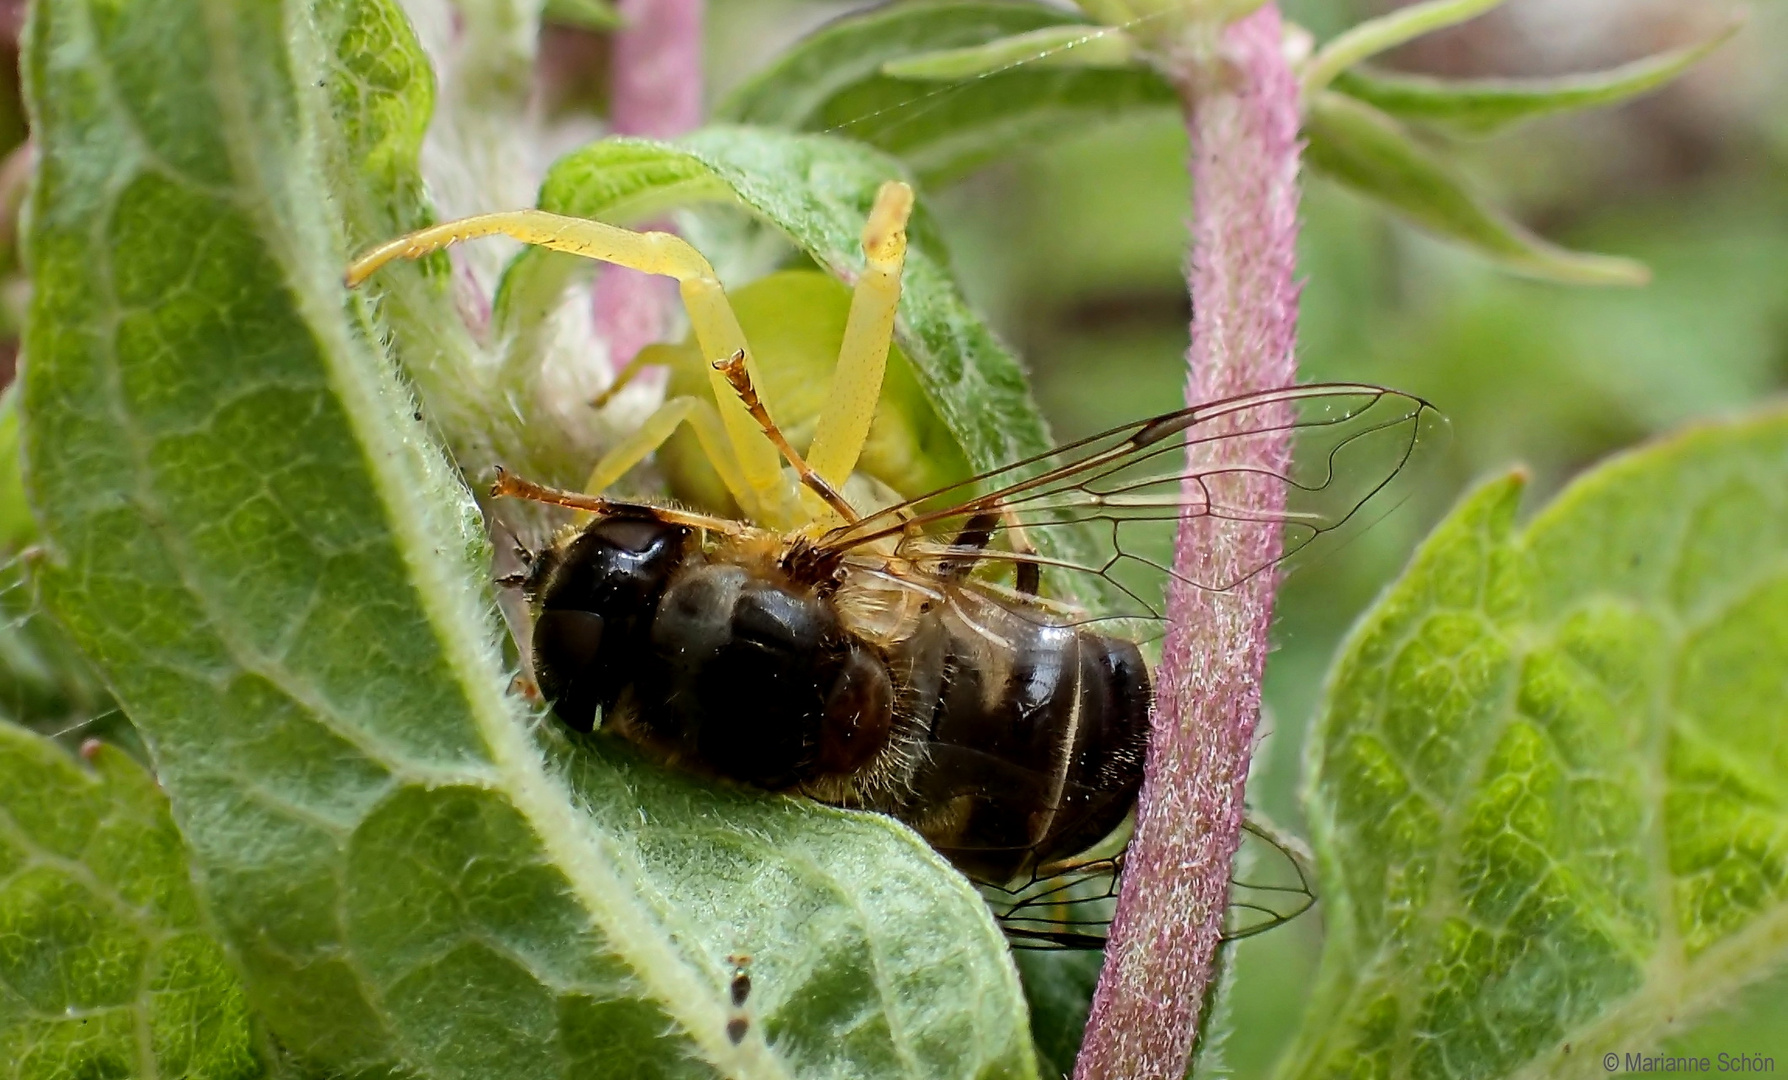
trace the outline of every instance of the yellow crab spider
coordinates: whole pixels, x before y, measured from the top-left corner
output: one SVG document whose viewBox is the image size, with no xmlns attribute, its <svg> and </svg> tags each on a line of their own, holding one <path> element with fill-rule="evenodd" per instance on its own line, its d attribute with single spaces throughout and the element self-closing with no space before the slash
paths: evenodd
<svg viewBox="0 0 1788 1080">
<path fill-rule="evenodd" d="M 759 382 L 755 356 L 710 263 L 695 248 L 674 234 L 636 231 L 534 209 L 491 213 L 429 227 L 379 245 L 355 260 L 346 273 L 347 285 L 356 287 L 392 260 L 420 258 L 461 241 L 496 235 L 675 279 L 708 371 L 713 401 L 687 394 L 669 399 L 631 435 L 597 462 L 585 487 L 591 493 L 602 491 L 665 443 L 681 425 L 688 423 L 732 498 L 760 526 L 787 531 L 824 528 L 853 513 L 838 494 L 861 457 L 881 394 L 899 297 L 913 193 L 905 183 L 891 180 L 880 187 L 861 236 L 867 266 L 854 286 L 835 373 L 805 458 L 789 447 L 752 390 Z M 617 383 L 632 377 L 638 362 L 618 374 Z M 784 458 L 795 468 L 796 478 L 783 471 Z"/>
</svg>

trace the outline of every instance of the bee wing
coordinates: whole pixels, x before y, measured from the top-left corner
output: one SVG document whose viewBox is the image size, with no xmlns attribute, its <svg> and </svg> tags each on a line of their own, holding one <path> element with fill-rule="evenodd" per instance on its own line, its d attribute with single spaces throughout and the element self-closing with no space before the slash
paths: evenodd
<svg viewBox="0 0 1788 1080">
<path fill-rule="evenodd" d="M 1106 944 L 1124 862 L 1124 853 L 1080 861 L 1016 888 L 979 886 L 1013 947 L 1035 949 L 1098 949 Z M 1244 844 L 1237 857 L 1238 876 L 1232 877 L 1230 901 L 1221 938 L 1226 941 L 1249 937 L 1276 928 L 1306 912 L 1315 902 L 1308 856 L 1301 844 L 1261 821 L 1252 818 L 1244 821 Z"/>
<path fill-rule="evenodd" d="M 1124 425 L 893 506 L 831 531 L 818 544 L 840 552 L 892 540 L 909 573 L 942 577 L 997 577 L 991 566 L 1009 566 L 1019 592 L 1040 573 L 1049 579 L 1044 595 L 1097 609 L 1101 618 L 1161 618 L 1165 581 L 1174 577 L 1202 589 L 1223 591 L 1278 563 L 1317 555 L 1376 508 L 1394 505 L 1393 482 L 1440 440 L 1446 422 L 1428 402 L 1408 394 L 1365 384 L 1314 384 L 1228 398 Z M 1194 580 L 1171 565 L 1176 523 L 1188 515 L 1222 518 L 1281 529 L 1281 554 L 1223 580 Z M 1282 492 L 1281 509 L 1266 513 L 1251 508 L 1239 481 L 1263 479 Z"/>
<path fill-rule="evenodd" d="M 1302 841 L 1284 832 L 1263 817 L 1250 813 L 1243 821 L 1242 844 L 1235 861 L 1236 873 L 1231 880 L 1231 897 L 1222 939 L 1236 940 L 1274 929 L 1304 913 L 1317 902 L 1313 886 L 1313 857 Z"/>
<path fill-rule="evenodd" d="M 1085 861 L 1014 889 L 981 884 L 980 890 L 1013 948 L 1040 949 L 1102 949 L 1107 941 L 1124 858 L 1121 854 Z"/>
</svg>

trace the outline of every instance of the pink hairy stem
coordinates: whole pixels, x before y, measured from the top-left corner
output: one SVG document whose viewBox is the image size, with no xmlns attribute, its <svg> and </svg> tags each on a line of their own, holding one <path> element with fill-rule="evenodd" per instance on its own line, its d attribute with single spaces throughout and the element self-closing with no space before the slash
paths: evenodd
<svg viewBox="0 0 1788 1080">
<path fill-rule="evenodd" d="M 1199 1026 L 1229 895 L 1231 862 L 1238 846 L 1277 576 L 1269 570 L 1220 593 L 1174 581 L 1168 600 L 1168 631 L 1159 668 L 1149 757 L 1121 893 L 1075 1076 L 1080 1080 L 1178 1080 L 1185 1075 Z M 1189 282 L 1193 303 L 1187 400 L 1190 404 L 1294 383 L 1298 286 L 1294 278 L 1300 144 L 1298 86 L 1283 51 L 1281 14 L 1269 3 L 1164 63 L 1181 92 L 1189 135 L 1194 194 Z M 1176 546 L 1176 577 L 1195 582 L 1228 583 L 1279 556 L 1278 527 L 1200 516 L 1181 519 Z M 1255 477 L 1231 477 L 1212 484 L 1214 499 L 1272 516 L 1283 508 L 1283 492 Z M 1290 446 L 1249 440 L 1250 464 L 1282 473 Z M 1234 465 L 1242 451 L 1220 443 L 1193 448 L 1193 467 L 1208 466 L 1215 452 Z"/>
<path fill-rule="evenodd" d="M 705 0 L 621 0 L 617 7 L 626 25 L 612 37 L 610 126 L 613 134 L 669 139 L 693 130 L 701 123 L 703 88 L 703 21 Z M 666 315 L 678 301 L 675 281 L 611 265 L 599 274 L 592 297 L 596 330 L 608 345 L 611 364 L 618 370 L 643 347 L 662 337 Z M 655 222 L 646 227 L 674 232 L 668 222 Z"/>
</svg>

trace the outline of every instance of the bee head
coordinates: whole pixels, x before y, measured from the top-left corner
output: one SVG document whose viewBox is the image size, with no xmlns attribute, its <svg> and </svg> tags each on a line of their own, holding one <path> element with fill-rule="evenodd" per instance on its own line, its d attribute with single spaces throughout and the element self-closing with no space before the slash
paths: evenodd
<svg viewBox="0 0 1788 1080">
<path fill-rule="evenodd" d="M 532 650 L 537 683 L 562 720 L 575 729 L 587 731 L 593 726 L 596 709 L 612 707 L 638 664 L 646 629 L 671 576 L 686 556 L 691 529 L 645 516 L 599 517 L 584 527 L 569 529 L 535 557 L 519 583 L 535 610 Z"/>
</svg>

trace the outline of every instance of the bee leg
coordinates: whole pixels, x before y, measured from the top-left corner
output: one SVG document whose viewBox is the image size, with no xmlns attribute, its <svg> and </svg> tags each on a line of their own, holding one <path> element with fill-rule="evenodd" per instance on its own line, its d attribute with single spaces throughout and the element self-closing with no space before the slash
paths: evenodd
<svg viewBox="0 0 1788 1080">
<path fill-rule="evenodd" d="M 1035 597 L 1040 591 L 1040 564 L 1033 559 L 1038 555 L 1037 550 L 1029 541 L 1021 521 L 1010 507 L 1003 507 L 1000 513 L 1006 528 L 1009 543 L 1019 559 L 1015 561 L 1015 585 L 1018 592 Z"/>
<path fill-rule="evenodd" d="M 984 512 L 976 514 L 969 519 L 950 542 L 950 550 L 963 553 L 944 560 L 939 564 L 939 574 L 947 578 L 958 579 L 966 576 L 976 565 L 978 558 L 970 553 L 979 553 L 986 548 L 1000 519 L 998 515 Z"/>
<path fill-rule="evenodd" d="M 940 562 L 939 572 L 946 577 L 959 578 L 967 575 L 981 559 L 975 554 L 985 549 L 997 531 L 1003 528 L 1012 551 L 1017 593 L 1035 597 L 1040 592 L 1040 568 L 1035 559 L 1038 553 L 1030 543 L 1016 514 L 1007 506 L 995 511 L 984 511 L 971 516 L 950 543 L 950 550 L 962 553 Z"/>
<path fill-rule="evenodd" d="M 752 496 L 735 460 L 718 412 L 712 402 L 691 396 L 668 399 L 632 433 L 597 462 L 584 485 L 585 492 L 598 494 L 614 485 L 631 469 L 662 446 L 683 422 L 687 422 L 728 490 L 741 505 L 747 505 Z M 580 524 L 594 515 L 581 510 L 575 519 Z"/>
<path fill-rule="evenodd" d="M 806 458 L 815 472 L 836 489 L 848 479 L 864 447 L 881 393 L 898 301 L 907 240 L 905 230 L 913 205 L 913 192 L 907 184 L 893 180 L 881 185 L 861 237 L 867 265 L 856 284 L 832 384 Z"/>
<path fill-rule="evenodd" d="M 705 357 L 726 358 L 742 352 L 746 369 L 754 372 L 754 364 L 742 330 L 710 263 L 693 247 L 676 235 L 659 232 L 640 233 L 599 222 L 533 210 L 521 210 L 486 214 L 432 226 L 379 245 L 355 260 L 345 273 L 345 284 L 355 288 L 383 266 L 399 259 L 416 259 L 468 239 L 499 235 L 677 280 L 687 314 Z M 744 406 L 731 395 L 721 374 L 711 371 L 711 383 L 734 460 L 750 494 L 739 502 L 752 515 L 771 521 L 788 516 L 788 487 L 776 449 L 763 438 Z"/>
</svg>

